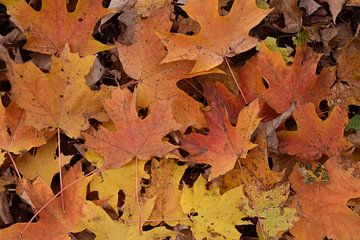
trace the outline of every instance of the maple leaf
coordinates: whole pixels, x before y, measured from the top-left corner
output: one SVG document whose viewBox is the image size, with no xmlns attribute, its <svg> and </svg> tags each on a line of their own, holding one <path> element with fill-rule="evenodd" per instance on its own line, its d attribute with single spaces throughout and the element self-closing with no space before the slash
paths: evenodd
<svg viewBox="0 0 360 240">
<path fill-rule="evenodd" d="M 294 58 L 294 62 L 291 66 L 287 66 L 283 60 L 281 53 L 272 51 L 263 44 L 260 47 L 260 51 L 257 57 L 257 69 L 269 84 L 269 88 L 263 93 L 262 98 L 268 104 L 279 113 L 285 112 L 294 101 L 299 104 L 303 104 L 312 100 L 316 103 L 319 103 L 325 96 L 326 92 L 317 90 L 317 82 L 325 83 L 328 82 L 334 82 L 335 78 L 334 71 L 322 71 L 321 75 L 316 75 L 316 69 L 320 55 L 313 52 L 310 48 L 298 46 L 296 50 L 296 54 Z M 318 96 L 314 96 L 314 92 L 310 92 L 315 90 Z M 320 89 L 324 89 L 324 86 L 322 85 Z"/>
<path fill-rule="evenodd" d="M 63 193 L 64 200 L 66 203 L 66 210 L 64 213 L 61 207 L 61 198 L 55 198 L 44 210 L 39 213 L 40 218 L 38 222 L 31 223 L 21 239 L 28 240 L 36 240 L 45 238 L 49 240 L 69 240 L 69 233 L 84 230 L 81 219 L 83 217 L 82 208 L 85 203 L 86 186 L 92 177 L 88 177 L 75 184 L 65 189 Z M 31 182 L 24 179 L 21 183 L 21 191 L 25 191 L 37 210 L 46 204 L 49 199 L 53 197 L 53 193 L 50 187 L 43 181 L 39 178 L 37 178 Z M 25 227 L 26 223 L 18 223 L 5 229 L 1 229 L 1 239 L 17 240 Z M 75 164 L 65 175 L 63 179 L 65 187 L 83 176 L 81 169 L 81 164 Z"/>
<path fill-rule="evenodd" d="M 206 238 L 215 240 L 225 239 L 238 240 L 241 234 L 236 230 L 235 225 L 241 225 L 250 223 L 241 219 L 247 216 L 241 209 L 242 199 L 246 198 L 242 189 L 242 186 L 235 188 L 221 195 L 218 187 L 210 190 L 206 190 L 206 180 L 200 175 L 192 188 L 185 186 L 181 198 L 181 206 L 184 213 L 191 215 L 192 221 L 191 227 L 193 234 L 196 239 L 202 239 Z"/>
<path fill-rule="evenodd" d="M 146 195 L 149 199 L 154 196 L 157 196 L 154 208 L 152 213 L 149 219 L 161 219 L 166 222 L 172 226 L 176 225 L 179 221 L 174 220 L 177 219 L 185 219 L 187 216 L 182 213 L 180 205 L 181 192 L 179 189 L 179 184 L 187 166 L 179 166 L 173 159 L 169 159 L 163 158 L 160 162 L 155 159 L 152 159 L 151 170 L 151 180 L 149 188 L 146 189 Z M 150 224 L 156 226 L 160 221 L 158 222 L 151 222 Z M 172 219 L 169 221 L 166 219 Z"/>
<path fill-rule="evenodd" d="M 351 147 L 352 146 L 343 136 L 343 132 L 348 122 L 347 111 L 337 105 L 332 111 L 329 117 L 324 121 L 319 118 L 315 111 L 315 107 L 311 102 L 303 106 L 299 106 L 297 110 L 293 114 L 298 127 L 298 131 L 282 131 L 278 132 L 279 146 L 280 151 L 291 155 L 295 155 L 306 161 L 317 160 L 324 154 L 330 157 L 333 156 L 338 156 L 342 151 Z"/>
<path fill-rule="evenodd" d="M 89 127 L 88 119 L 93 118 L 103 120 L 107 119 L 100 100 L 110 95 L 110 88 L 104 88 L 97 91 L 92 91 L 86 83 L 85 77 L 90 69 L 95 57 L 91 56 L 81 58 L 76 54 L 70 53 L 67 46 L 61 53 L 59 58 L 54 56 L 52 58 L 52 69 L 48 74 L 44 73 L 31 62 L 27 62 L 23 64 L 10 63 L 10 69 L 8 76 L 12 86 L 12 98 L 26 113 L 26 117 L 25 124 L 34 127 L 39 130 L 44 129 L 48 129 L 53 130 L 59 128 L 63 130 L 67 136 L 74 138 L 80 137 L 80 131 L 85 130 Z"/>
<path fill-rule="evenodd" d="M 135 102 L 137 97 L 126 90 L 117 89 L 112 92 L 112 99 L 104 100 L 104 106 L 106 111 L 115 125 L 116 131 L 111 131 L 101 126 L 98 131 L 92 130 L 87 133 L 82 133 L 86 141 L 86 145 L 94 149 L 104 157 L 104 161 L 103 168 L 111 168 L 120 167 L 131 161 L 134 157 L 145 160 L 149 159 L 153 156 L 161 156 L 177 147 L 168 142 L 161 140 L 165 135 L 180 128 L 180 126 L 172 117 L 170 105 L 163 101 L 153 106 L 150 110 L 150 114 L 144 119 L 139 119 Z"/>
<path fill-rule="evenodd" d="M 102 7 L 102 0 L 81 0 L 77 1 L 77 5 L 74 12 L 67 12 L 66 0 L 45 0 L 41 1 L 42 5 L 40 11 L 36 11 L 26 2 L 22 0 L 1 0 L 0 2 L 4 4 L 10 14 L 22 28 L 27 39 L 24 49 L 49 54 L 53 54 L 61 51 L 68 42 L 71 52 L 77 52 L 82 56 L 90 55 L 111 48 L 93 39 L 92 34 L 96 22 L 103 16 L 111 11 Z"/>
<path fill-rule="evenodd" d="M 248 188 L 248 194 L 252 195 L 251 196 L 251 201 L 246 205 L 244 205 L 244 210 L 247 215 L 251 217 L 256 217 L 261 219 L 261 224 L 259 221 L 257 228 L 258 235 L 265 239 L 278 236 L 292 227 L 297 219 L 297 212 L 295 208 L 285 207 L 287 203 L 286 202 L 289 196 L 290 192 L 290 184 L 284 184 L 280 185 L 268 190 L 263 189 L 255 184 L 251 184 Z"/>
<path fill-rule="evenodd" d="M 138 80 L 137 91 L 137 104 L 143 107 L 150 106 L 158 101 L 168 101 L 171 103 L 175 119 L 185 126 L 193 125 L 200 128 L 204 126 L 205 121 L 201 112 L 199 103 L 195 101 L 189 96 L 175 85 L 179 80 L 196 76 L 204 73 L 189 74 L 194 64 L 194 61 L 179 61 L 171 63 L 159 64 L 166 55 L 166 50 L 158 37 L 156 36 L 155 31 L 165 31 L 170 29 L 172 23 L 169 16 L 169 9 L 163 8 L 153 12 L 150 18 L 144 19 L 137 18 L 137 24 L 135 28 L 135 42 L 129 46 L 117 44 L 120 59 L 125 72 L 134 79 Z M 208 73 L 216 72 L 216 70 Z"/>
<path fill-rule="evenodd" d="M 28 179 L 33 179 L 36 177 L 40 177 L 46 184 L 50 186 L 53 178 L 55 174 L 59 171 L 57 152 L 56 151 L 58 146 L 56 137 L 51 138 L 45 145 L 38 148 L 35 155 L 32 155 L 28 152 L 16 160 L 17 167 L 23 176 Z M 61 153 L 61 164 L 62 166 L 69 163 L 72 157 L 73 156 L 66 156 Z"/>
<path fill-rule="evenodd" d="M 25 122 L 25 111 L 20 108 L 13 102 L 5 109 L 0 102 L 0 124 L 1 128 L 0 133 L 0 149 L 5 152 L 11 152 L 17 154 L 23 151 L 28 151 L 30 148 L 39 146 L 45 144 L 46 140 L 43 132 L 38 131 L 34 128 L 26 125 Z M 3 159 L 0 156 L 0 166 Z"/>
<path fill-rule="evenodd" d="M 243 108 L 238 117 L 236 127 L 232 126 L 222 102 L 219 98 L 215 101 L 211 103 L 211 111 L 205 113 L 209 129 L 209 133 L 205 135 L 198 133 L 194 133 L 184 136 L 181 141 L 182 147 L 191 154 L 186 159 L 198 163 L 207 163 L 213 166 L 209 178 L 211 179 L 225 173 L 233 168 L 238 158 L 245 158 L 248 151 L 256 146 L 256 145 L 250 142 L 251 136 L 257 127 L 260 121 L 258 117 L 259 109 L 258 102 L 256 101 L 252 102 L 248 107 Z"/>
<path fill-rule="evenodd" d="M 217 66 L 223 62 L 224 57 L 231 57 L 237 54 L 253 48 L 258 43 L 258 39 L 249 36 L 249 31 L 261 21 L 271 10 L 263 10 L 257 7 L 256 2 L 252 0 L 244 0 L 246 1 L 235 0 L 228 15 L 224 16 L 220 16 L 218 12 L 218 0 L 205 0 L 203 1 L 189 0 L 183 8 L 191 18 L 199 22 L 201 29 L 199 33 L 193 36 L 184 35 L 165 32 L 157 32 L 157 35 L 161 38 L 163 43 L 169 51 L 167 56 L 163 59 L 162 63 L 180 60 L 195 60 L 196 62 L 192 70 L 193 73 L 209 70 Z M 231 32 L 233 34 L 224 34 L 224 28 Z"/>
<path fill-rule="evenodd" d="M 341 81 L 337 81 L 333 89 L 333 96 L 334 100 L 338 101 L 340 100 L 348 104 L 360 105 L 360 94 L 359 96 L 360 88 L 360 52 L 360 36 L 356 37 L 358 38 L 352 40 L 344 46 L 337 60 L 338 64 L 337 73 L 338 76 Z"/>
<path fill-rule="evenodd" d="M 329 177 L 329 181 L 325 183 L 321 183 L 305 184 L 303 178 L 298 170 L 298 165 L 295 166 L 290 178 L 292 186 L 296 192 L 294 205 L 299 207 L 301 214 L 299 215 L 300 219 L 290 231 L 297 239 L 312 240 L 321 240 L 325 237 L 332 239 L 357 239 L 360 235 L 360 230 L 359 226 L 360 220 L 360 216 L 347 207 L 347 201 L 351 198 L 360 196 L 360 180 L 352 176 L 353 167 L 346 170 L 338 163 L 336 158 L 329 158 L 325 164 L 325 167 L 328 172 Z"/>
<path fill-rule="evenodd" d="M 263 189 L 267 189 L 273 186 L 281 181 L 284 175 L 284 172 L 276 172 L 271 170 L 268 163 L 268 155 L 266 137 L 266 133 L 263 128 L 259 128 L 256 134 L 257 136 L 255 142 L 257 145 L 254 149 L 250 150 L 245 159 L 240 159 L 241 167 L 240 169 L 238 165 L 236 169 L 231 170 L 221 177 L 220 184 L 222 192 L 225 192 L 231 189 L 241 185 L 246 185 L 247 182 L 256 182 Z"/>
<path fill-rule="evenodd" d="M 106 170 L 101 172 L 101 176 L 94 176 L 90 183 L 90 187 L 91 191 L 97 191 L 100 199 L 107 199 L 107 203 L 114 209 L 114 211 L 118 212 L 118 192 L 121 190 L 125 195 L 125 201 L 123 208 L 122 220 L 129 221 L 130 216 L 137 216 L 138 207 L 137 206 L 135 188 L 136 190 L 136 182 L 141 182 L 141 179 L 148 179 L 151 177 L 144 171 L 145 161 L 138 160 L 138 167 L 136 170 L 136 161 L 132 161 L 121 168 L 111 169 Z"/>
<path fill-rule="evenodd" d="M 111 240 L 126 239 L 149 240 L 160 240 L 165 239 L 169 237 L 176 238 L 177 232 L 169 230 L 164 227 L 157 227 L 148 231 L 144 231 L 140 235 L 136 219 L 132 219 L 132 222 L 126 223 L 121 222 L 112 220 L 108 214 L 100 207 L 89 201 L 87 201 L 83 209 L 85 216 L 82 220 L 87 229 L 91 231 L 96 234 L 97 239 L 104 239 Z M 142 224 L 148 219 L 154 206 L 155 201 L 156 197 L 153 198 L 141 203 L 142 214 L 143 218 Z"/>
</svg>

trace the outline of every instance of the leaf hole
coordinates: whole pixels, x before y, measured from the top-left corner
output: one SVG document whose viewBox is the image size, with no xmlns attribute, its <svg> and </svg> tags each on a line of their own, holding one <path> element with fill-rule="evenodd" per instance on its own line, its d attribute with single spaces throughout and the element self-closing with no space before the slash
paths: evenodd
<svg viewBox="0 0 360 240">
<path fill-rule="evenodd" d="M 236 228 L 241 234 L 242 235 L 240 239 L 258 239 L 257 231 L 256 230 L 257 218 L 254 218 L 247 217 L 240 219 L 244 221 L 249 221 L 254 224 L 243 225 L 239 225 L 235 226 Z"/>
<path fill-rule="evenodd" d="M 40 11 L 42 7 L 42 0 L 26 0 L 27 3 L 36 11 Z"/>
<path fill-rule="evenodd" d="M 75 11 L 76 9 L 77 3 L 78 5 L 78 0 L 68 0 L 66 6 L 68 12 L 71 13 Z"/>
<path fill-rule="evenodd" d="M 289 131 L 296 131 L 298 128 L 297 124 L 295 120 L 291 115 L 285 122 L 284 124 L 286 129 Z"/>
<path fill-rule="evenodd" d="M 360 216 L 360 196 L 357 198 L 352 198 L 347 201 L 347 207 L 350 209 L 355 213 Z"/>
</svg>

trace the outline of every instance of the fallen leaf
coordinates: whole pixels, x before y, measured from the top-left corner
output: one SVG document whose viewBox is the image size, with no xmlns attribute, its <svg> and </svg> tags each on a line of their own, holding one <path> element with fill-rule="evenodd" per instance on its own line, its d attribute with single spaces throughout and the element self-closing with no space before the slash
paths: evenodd
<svg viewBox="0 0 360 240">
<path fill-rule="evenodd" d="M 175 119 L 186 127 L 192 125 L 199 127 L 204 126 L 205 122 L 200 109 L 201 105 L 176 86 L 176 84 L 179 80 L 193 77 L 204 73 L 189 74 L 194 64 L 192 61 L 179 61 L 171 63 L 160 64 L 161 60 L 166 56 L 166 50 L 158 37 L 156 36 L 155 31 L 165 31 L 171 28 L 170 13 L 166 7 L 153 12 L 149 18 L 145 19 L 138 18 L 135 33 L 136 42 L 129 46 L 117 44 L 120 59 L 127 74 L 134 79 L 138 80 L 137 90 L 138 88 L 137 104 L 143 107 L 147 107 L 152 105 L 159 101 L 168 101 L 172 106 Z M 185 115 L 190 116 L 185 118 Z"/>
<path fill-rule="evenodd" d="M 197 163 L 207 163 L 212 166 L 211 173 L 209 177 L 211 179 L 225 173 L 233 168 L 239 157 L 240 158 L 245 158 L 248 151 L 256 146 L 250 140 L 251 136 L 257 127 L 260 121 L 258 117 L 259 110 L 259 106 L 257 101 L 252 102 L 248 107 L 243 108 L 238 117 L 236 127 L 233 127 L 230 122 L 226 111 L 221 100 L 218 99 L 210 104 L 211 108 L 211 111 L 205 113 L 208 125 L 209 133 L 205 135 L 198 133 L 193 133 L 189 135 L 185 135 L 181 141 L 181 146 L 191 154 L 186 159 Z"/>
<path fill-rule="evenodd" d="M 57 156 L 57 139 L 58 138 L 54 137 L 48 141 L 46 145 L 42 146 L 36 150 L 36 155 L 29 154 L 31 153 L 26 153 L 22 156 L 16 160 L 17 167 L 23 176 L 28 179 L 33 179 L 39 176 L 46 184 L 50 186 L 53 178 L 55 174 L 59 171 L 58 166 L 58 162 L 59 158 Z M 73 156 L 66 156 L 61 153 L 61 166 L 69 163 L 72 157 Z"/>
<path fill-rule="evenodd" d="M 97 239 L 104 239 L 111 240 L 126 239 L 149 240 L 161 240 L 167 237 L 176 237 L 177 233 L 174 231 L 169 230 L 164 227 L 157 227 L 149 231 L 143 231 L 141 235 L 139 232 L 138 225 L 138 221 L 133 221 L 128 223 L 124 223 L 120 221 L 115 221 L 110 218 L 102 208 L 89 201 L 87 201 L 83 209 L 85 216 L 82 220 L 87 229 L 95 233 Z M 155 202 L 156 197 L 150 199 L 141 205 L 143 219 L 146 221 L 151 213 Z"/>
<path fill-rule="evenodd" d="M 25 110 L 26 116 L 25 124 L 34 127 L 39 130 L 44 129 L 54 130 L 58 128 L 64 131 L 67 136 L 74 138 L 80 137 L 80 131 L 86 130 L 89 126 L 88 119 L 95 118 L 102 120 L 107 119 L 100 100 L 110 95 L 110 88 L 103 88 L 98 91 L 92 91 L 86 83 L 85 76 L 89 71 L 94 60 L 93 56 L 81 58 L 77 55 L 69 52 L 69 48 L 65 48 L 61 53 L 59 57 L 52 56 L 52 70 L 48 73 L 44 73 L 31 62 L 27 62 L 23 64 L 10 63 L 8 76 L 12 85 L 12 98 L 21 108 Z"/>
<path fill-rule="evenodd" d="M 220 16 L 218 12 L 218 0 L 207 0 L 203 1 L 189 0 L 183 8 L 191 18 L 199 22 L 201 29 L 199 33 L 193 36 L 163 32 L 156 32 L 168 50 L 167 56 L 163 59 L 162 63 L 171 62 L 181 60 L 195 60 L 196 62 L 191 72 L 200 72 L 209 70 L 219 65 L 223 62 L 224 57 L 230 57 L 255 47 L 258 42 L 256 38 L 249 36 L 249 31 L 259 23 L 272 10 L 263 10 L 257 7 L 256 2 L 252 0 L 247 0 L 243 1 L 235 0 L 228 15 L 224 16 Z M 224 29 L 234 34 L 224 34 Z M 251 15 L 247 14 L 251 11 Z"/>
<path fill-rule="evenodd" d="M 46 143 L 46 139 L 43 131 L 38 131 L 34 128 L 26 125 L 25 122 L 25 111 L 21 109 L 14 103 L 10 103 L 10 104 L 6 109 L 0 102 L 0 124 L 1 128 L 0 133 L 0 148 L 3 153 L 4 154 L 8 152 L 18 154 L 23 151 L 27 151 L 34 147 L 40 146 Z M 0 157 L 0 166 L 2 163 L 3 158 Z"/>
<path fill-rule="evenodd" d="M 154 208 L 152 213 L 149 219 L 160 220 L 149 223 L 155 226 L 159 224 L 162 220 L 169 224 L 169 225 L 174 226 L 179 223 L 186 224 L 183 220 L 188 217 L 181 211 L 180 202 L 181 194 L 182 192 L 179 188 L 180 181 L 184 173 L 187 166 L 180 166 L 172 159 L 168 159 L 164 158 L 159 161 L 155 159 L 152 159 L 151 166 L 151 176 L 149 188 L 146 189 L 146 195 L 148 199 L 154 196 L 157 196 Z M 179 219 L 178 221 L 175 219 Z"/>
<path fill-rule="evenodd" d="M 104 163 L 102 168 L 114 168 L 123 166 L 131 161 L 135 157 L 143 160 L 147 160 L 154 156 L 161 156 L 175 149 L 176 146 L 162 140 L 165 135 L 180 128 L 180 126 L 174 119 L 171 112 L 171 108 L 169 104 L 165 102 L 161 102 L 150 109 L 150 114 L 143 119 L 140 119 L 136 110 L 136 95 L 126 90 L 117 89 L 112 92 L 112 97 L 104 102 L 104 106 L 106 111 L 115 125 L 116 131 L 111 131 L 102 126 L 97 131 L 93 129 L 83 134 L 87 146 L 93 148 L 104 157 Z"/>
<path fill-rule="evenodd" d="M 259 238 L 266 239 L 279 237 L 283 233 L 292 228 L 294 224 L 297 219 L 297 213 L 296 208 L 286 207 L 290 192 L 290 184 L 283 184 L 268 190 L 265 190 L 262 188 L 255 185 L 248 186 L 248 194 L 251 194 L 251 199 L 247 205 L 245 205 L 245 211 L 248 216 L 256 217 L 261 220 L 261 224 L 258 220 L 257 231 Z"/>
<path fill-rule="evenodd" d="M 215 240 L 225 239 L 234 240 L 238 240 L 241 234 L 236 230 L 235 225 L 240 225 L 249 224 L 249 222 L 241 219 L 247 216 L 241 209 L 242 199 L 246 198 L 242 189 L 242 186 L 235 188 L 221 195 L 218 187 L 210 190 L 206 190 L 206 181 L 201 175 L 192 188 L 186 187 L 183 191 L 181 199 L 181 206 L 183 211 L 191 216 L 192 220 L 191 228 L 194 236 L 197 239 L 201 239 L 205 238 Z"/>
<path fill-rule="evenodd" d="M 274 12 L 272 13 L 281 13 L 284 17 L 284 26 L 286 27 L 281 28 L 282 31 L 288 33 L 292 33 L 299 32 L 301 29 L 303 24 L 302 19 L 302 13 L 298 6 L 298 4 L 297 0 L 271 0 L 270 3 L 270 7 L 274 7 Z"/>
<path fill-rule="evenodd" d="M 348 121 L 347 115 L 347 111 L 337 105 L 332 111 L 329 117 L 325 120 L 321 120 L 316 113 L 314 105 L 311 102 L 303 106 L 299 106 L 297 110 L 293 114 L 294 118 L 297 124 L 297 131 L 282 131 L 278 132 L 279 144 L 279 150 L 290 155 L 295 155 L 305 161 L 312 161 L 321 158 L 323 154 L 325 154 L 330 157 L 339 156 L 342 151 L 349 149 L 352 145 L 344 138 L 343 133 Z"/>
<path fill-rule="evenodd" d="M 314 96 L 314 92 L 323 94 L 326 89 L 318 91 L 315 87 L 318 81 L 330 82 L 333 78 L 335 81 L 334 71 L 322 71 L 321 75 L 316 75 L 316 68 L 320 55 L 316 54 L 308 47 L 297 47 L 294 62 L 291 66 L 287 66 L 283 60 L 281 54 L 270 50 L 262 44 L 260 48 L 260 52 L 257 56 L 257 69 L 269 84 L 269 88 L 264 93 L 262 97 L 267 104 L 268 104 L 279 113 L 286 111 L 293 102 L 300 104 L 308 103 L 309 99 L 314 101 L 317 103 L 326 96 Z"/>
<path fill-rule="evenodd" d="M 135 188 L 136 190 L 136 182 L 140 183 L 142 179 L 149 179 L 150 177 L 144 170 L 144 166 L 147 161 L 139 161 L 138 162 L 138 169 L 136 169 L 136 161 L 133 161 L 120 168 L 114 169 L 109 169 L 101 172 L 101 176 L 94 176 L 90 183 L 90 191 L 97 191 L 100 199 L 107 199 L 107 203 L 112 207 L 115 212 L 119 212 L 118 202 L 122 200 L 118 198 L 118 194 L 121 190 L 125 195 L 125 202 L 122 208 L 123 213 L 122 217 L 125 221 L 129 221 L 130 216 L 136 216 L 138 211 L 137 206 Z"/>
<path fill-rule="evenodd" d="M 112 12 L 108 9 L 102 7 L 102 0 L 90 0 L 86 1 L 82 0 L 78 1 L 75 11 L 70 13 L 67 9 L 65 0 L 45 0 L 41 2 L 41 11 L 34 10 L 28 3 L 22 0 L 0 0 L 6 6 L 9 13 L 22 28 L 27 39 L 24 48 L 28 50 L 48 54 L 52 54 L 63 51 L 66 44 L 69 44 L 71 52 L 77 52 L 82 56 L 90 55 L 111 48 L 93 39 L 92 35 L 95 24 L 101 17 Z"/>
<path fill-rule="evenodd" d="M 64 190 L 63 195 L 65 203 L 65 212 L 63 212 L 61 205 L 61 198 L 56 198 L 42 211 L 39 214 L 40 219 L 35 223 L 31 223 L 20 239 L 29 240 L 36 240 L 45 238 L 49 240 L 69 240 L 69 233 L 80 231 L 84 229 L 81 219 L 83 216 L 82 209 L 85 203 L 86 186 L 92 177 L 88 177 Z M 37 177 L 34 181 L 22 180 L 20 189 L 16 191 L 25 191 L 36 208 L 36 209 L 40 209 L 49 199 L 53 197 L 53 193 L 50 187 L 44 181 Z M 18 239 L 25 227 L 26 223 L 16 223 L 16 224 L 1 230 L 1 238 L 5 239 L 14 240 Z M 67 172 L 63 178 L 64 186 L 67 186 L 83 176 L 81 169 L 81 164 L 77 164 Z"/>
<path fill-rule="evenodd" d="M 329 182 L 323 183 L 318 182 L 311 184 L 305 184 L 301 175 L 298 170 L 299 165 L 295 166 L 290 178 L 292 186 L 296 192 L 294 206 L 298 206 L 300 213 L 300 219 L 289 232 L 294 235 L 296 239 L 313 240 L 322 240 L 325 236 L 329 239 L 357 239 L 360 235 L 360 228 L 358 227 L 360 223 L 360 216 L 347 207 L 347 201 L 351 198 L 360 196 L 360 180 L 351 176 L 352 169 L 345 170 L 337 162 L 336 158 L 331 158 L 324 164 L 330 178 Z"/>
<path fill-rule="evenodd" d="M 347 0 L 321 0 L 321 2 L 324 2 L 328 4 L 329 5 L 329 9 L 331 13 L 333 18 L 333 21 L 335 24 L 336 20 L 336 19 L 342 8 L 342 7 L 346 1 Z"/>
</svg>

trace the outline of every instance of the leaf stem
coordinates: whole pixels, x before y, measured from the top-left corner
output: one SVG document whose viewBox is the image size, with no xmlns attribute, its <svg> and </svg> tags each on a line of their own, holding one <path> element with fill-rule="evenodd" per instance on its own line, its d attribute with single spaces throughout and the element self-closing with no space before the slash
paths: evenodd
<svg viewBox="0 0 360 240">
<path fill-rule="evenodd" d="M 27 223 L 24 228 L 20 234 L 18 239 L 21 239 L 28 228 L 32 222 L 40 213 L 41 212 L 55 199 L 67 189 L 91 175 L 94 173 L 99 171 L 99 169 L 94 169 L 94 170 L 88 173 L 71 183 L 66 186 L 60 191 L 57 193 L 46 202 L 34 215 Z"/>
<path fill-rule="evenodd" d="M 22 178 L 15 162 L 15 161 L 10 152 L 6 151 L 8 152 L 6 152 L 7 154 L 11 160 L 17 175 L 19 179 L 23 179 Z"/>
<path fill-rule="evenodd" d="M 246 99 L 244 94 L 240 86 L 232 69 L 226 56 L 224 56 L 225 61 L 228 67 L 234 81 L 237 87 L 240 92 L 241 95 L 244 100 L 245 104 L 249 104 L 248 103 L 247 99 Z"/>
<path fill-rule="evenodd" d="M 139 197 L 139 190 L 138 186 L 139 182 L 138 175 L 139 177 L 138 166 L 138 159 L 139 158 L 135 157 L 136 165 L 136 178 L 135 183 L 136 199 L 138 211 L 138 230 L 140 235 L 142 235 L 142 218 L 140 202 Z"/>
<path fill-rule="evenodd" d="M 58 162 L 59 178 L 60 184 L 61 202 L 61 207 L 64 214 L 65 212 L 65 204 L 63 194 L 62 195 L 63 189 L 62 172 L 61 154 L 61 145 L 60 132 L 60 128 L 57 128 L 57 134 L 58 152 Z"/>
</svg>

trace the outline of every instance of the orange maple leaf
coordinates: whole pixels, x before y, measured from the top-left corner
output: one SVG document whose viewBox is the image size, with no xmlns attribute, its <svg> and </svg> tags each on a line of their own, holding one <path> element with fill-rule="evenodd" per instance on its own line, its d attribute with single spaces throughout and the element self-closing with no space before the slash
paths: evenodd
<svg viewBox="0 0 360 240">
<path fill-rule="evenodd" d="M 46 140 L 43 132 L 38 132 L 35 128 L 25 125 L 25 111 L 20 108 L 13 102 L 5 109 L 1 103 L 0 106 L 0 148 L 5 151 L 14 153 L 18 154 L 22 151 L 26 151 L 33 147 L 37 147 L 46 143 Z M 0 161 L 1 164 L 1 158 Z"/>
<path fill-rule="evenodd" d="M 109 88 L 103 88 L 98 91 L 92 91 L 86 83 L 85 77 L 89 71 L 94 60 L 95 56 L 89 56 L 81 58 L 76 54 L 70 53 L 68 46 L 61 52 L 60 57 L 52 56 L 52 67 L 50 73 L 44 73 L 31 62 L 29 61 L 23 64 L 18 64 L 10 62 L 8 77 L 12 86 L 12 98 L 20 107 L 26 111 L 26 124 L 39 130 L 48 128 L 51 130 L 58 128 L 62 129 L 69 137 L 80 137 L 80 131 L 85 130 L 89 127 L 88 118 L 107 119 L 100 100 L 110 95 Z"/>
<path fill-rule="evenodd" d="M 93 129 L 87 133 L 83 133 L 87 146 L 93 148 L 101 154 L 104 158 L 103 168 L 110 168 L 120 167 L 128 163 L 135 157 L 145 160 L 149 159 L 153 156 L 161 156 L 177 148 L 168 142 L 162 140 L 165 135 L 170 132 L 179 129 L 181 125 L 174 120 L 171 113 L 171 108 L 169 104 L 164 102 L 151 106 L 149 115 L 144 119 L 139 119 L 136 109 L 136 97 L 126 90 L 117 89 L 113 91 L 111 99 L 104 101 L 104 107 L 116 127 L 116 131 L 111 131 L 101 126 L 97 132 Z"/>
<path fill-rule="evenodd" d="M 253 48 L 258 42 L 256 38 L 249 36 L 249 31 L 259 23 L 272 10 L 263 10 L 257 7 L 256 1 L 250 0 L 235 0 L 228 15 L 224 16 L 220 16 L 218 12 L 218 0 L 205 0 L 201 1 L 193 0 L 189 0 L 183 8 L 193 19 L 199 22 L 201 29 L 199 33 L 193 36 L 163 32 L 157 32 L 163 43 L 167 48 L 169 52 L 165 59 L 161 62 L 171 62 L 179 60 L 196 60 L 196 63 L 192 70 L 193 73 L 209 70 L 217 66 L 223 62 L 224 57 L 231 57 L 237 54 Z M 227 32 L 231 32 L 231 34 L 224 34 Z"/>
<path fill-rule="evenodd" d="M 243 108 L 238 117 L 236 127 L 233 127 L 230 122 L 228 115 L 222 101 L 218 98 L 211 103 L 211 111 L 205 113 L 208 125 L 209 133 L 205 135 L 198 133 L 193 133 L 189 135 L 185 135 L 181 141 L 182 147 L 191 154 L 186 159 L 198 163 L 207 163 L 213 166 L 209 178 L 211 179 L 225 173 L 233 168 L 238 158 L 245 158 L 248 151 L 256 146 L 256 145 L 250 142 L 251 136 L 260 122 L 260 118 L 258 118 L 259 106 L 257 101 L 252 102 L 248 107 Z"/>
<path fill-rule="evenodd" d="M 321 183 L 305 184 L 301 175 L 298 170 L 298 165 L 295 167 L 290 179 L 292 186 L 296 192 L 294 205 L 298 206 L 301 214 L 299 215 L 300 219 L 290 231 L 297 239 L 308 240 L 322 240 L 325 236 L 329 239 L 357 239 L 360 235 L 360 216 L 347 207 L 347 202 L 350 198 L 354 198 L 360 196 L 360 180 L 355 178 L 351 174 L 353 170 L 352 168 L 344 170 L 342 166 L 336 162 L 337 158 L 331 158 L 324 164 L 330 180 L 326 183 Z"/>
<path fill-rule="evenodd" d="M 338 156 L 342 151 L 351 147 L 352 145 L 343 137 L 343 131 L 348 121 L 347 111 L 339 106 L 336 106 L 332 111 L 329 117 L 324 121 L 320 119 L 316 113 L 314 104 L 309 103 L 303 106 L 298 106 L 298 109 L 293 114 L 297 124 L 298 130 L 296 131 L 282 131 L 278 132 L 279 146 L 280 151 L 288 154 L 297 156 L 303 160 L 308 161 L 319 159 L 324 154 L 330 157 L 333 156 Z"/>
<path fill-rule="evenodd" d="M 185 126 L 193 125 L 197 127 L 201 127 L 206 123 L 200 110 L 200 104 L 194 100 L 184 92 L 178 88 L 176 84 L 179 80 L 192 77 L 203 74 L 212 73 L 210 72 L 205 72 L 193 74 L 189 73 L 194 65 L 194 61 L 178 61 L 170 63 L 160 64 L 161 60 L 166 56 L 166 51 L 160 40 L 155 33 L 157 31 L 165 31 L 169 30 L 171 25 L 169 8 L 163 8 L 154 11 L 150 17 L 146 19 L 137 18 L 137 24 L 135 28 L 135 42 L 129 46 L 117 44 L 120 59 L 126 73 L 134 79 L 138 80 L 137 91 L 137 104 L 143 107 L 151 106 L 157 101 L 167 101 L 171 102 L 175 119 Z"/>
<path fill-rule="evenodd" d="M 61 206 L 61 198 L 56 198 L 42 211 L 39 214 L 40 219 L 35 223 L 31 223 L 20 239 L 29 240 L 37 240 L 41 239 L 54 240 L 68 240 L 70 232 L 77 232 L 83 230 L 81 219 L 83 217 L 82 210 L 86 200 L 86 187 L 91 179 L 91 177 L 88 177 L 73 185 L 64 190 L 63 195 L 66 204 L 65 213 Z M 36 209 L 40 209 L 42 207 L 53 197 L 53 193 L 50 187 L 38 177 L 34 181 L 22 180 L 20 189 L 18 191 L 21 196 L 24 190 Z M 17 240 L 22 233 L 27 223 L 18 223 L 5 229 L 1 229 L 1 239 Z M 81 163 L 77 164 L 66 173 L 63 179 L 64 181 L 64 186 L 71 184 L 75 181 L 83 176 L 81 169 Z"/>
<path fill-rule="evenodd" d="M 315 53 L 308 47 L 297 47 L 293 63 L 290 67 L 286 65 L 282 57 L 280 52 L 271 51 L 263 43 L 260 48 L 260 52 L 257 56 L 257 68 L 265 79 L 269 84 L 269 88 L 263 93 L 262 98 L 268 104 L 279 113 L 286 111 L 293 102 L 304 104 L 310 101 L 314 101 L 317 105 L 330 91 L 330 85 L 326 83 L 335 81 L 334 69 L 322 71 L 320 75 L 316 75 L 316 69 L 320 55 Z M 320 82 L 322 84 L 319 89 L 317 88 Z M 326 91 L 326 87 L 329 87 L 328 91 Z"/>
<path fill-rule="evenodd" d="M 24 48 L 33 51 L 49 54 L 53 54 L 62 50 L 66 43 L 68 43 L 72 52 L 77 52 L 82 56 L 93 54 L 111 48 L 93 39 L 92 34 L 95 25 L 98 20 L 106 14 L 110 13 L 111 11 L 102 7 L 102 0 L 78 0 L 75 11 L 71 13 L 67 11 L 66 0 L 43 0 L 40 12 L 35 10 L 26 2 L 21 0 L 0 0 L 7 8 L 9 13 L 22 28 L 27 39 Z"/>
</svg>

